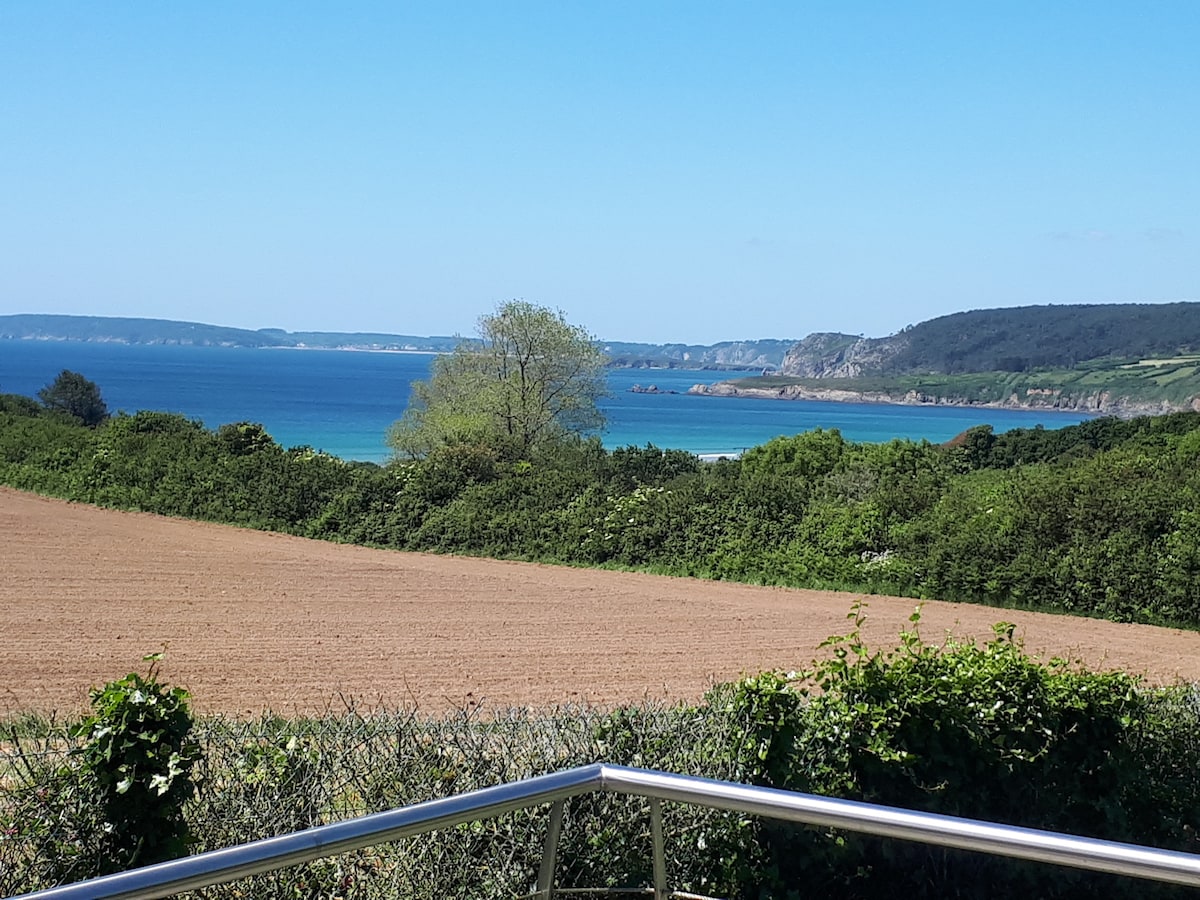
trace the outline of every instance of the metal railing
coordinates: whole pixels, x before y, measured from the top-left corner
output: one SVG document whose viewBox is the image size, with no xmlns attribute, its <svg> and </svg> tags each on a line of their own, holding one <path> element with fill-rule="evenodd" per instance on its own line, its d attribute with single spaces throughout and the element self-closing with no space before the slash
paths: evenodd
<svg viewBox="0 0 1200 900">
<path fill-rule="evenodd" d="M 549 898 L 581 891 L 556 891 L 554 881 L 565 800 L 585 793 L 604 791 L 650 799 L 654 884 L 640 893 L 659 899 L 697 897 L 668 889 L 661 810 L 663 800 L 764 817 L 1140 878 L 1200 887 L 1200 856 L 993 823 L 641 769 L 595 764 L 265 839 L 22 896 L 31 900 L 129 900 L 165 897 L 465 823 L 479 821 L 539 805 L 551 804 L 542 860 L 532 898 Z"/>
</svg>

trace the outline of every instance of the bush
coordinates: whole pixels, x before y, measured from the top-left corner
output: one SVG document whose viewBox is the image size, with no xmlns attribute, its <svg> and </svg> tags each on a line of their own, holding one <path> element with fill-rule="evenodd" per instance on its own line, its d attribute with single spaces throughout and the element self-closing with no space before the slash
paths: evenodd
<svg viewBox="0 0 1200 900">
<path fill-rule="evenodd" d="M 177 707 L 165 726 L 158 715 L 183 697 L 134 674 L 97 692 L 99 710 L 80 732 L 90 743 L 71 758 L 89 765 L 62 765 L 62 731 L 37 722 L 13 722 L 0 749 L 0 896 L 97 874 L 86 866 L 137 840 L 112 836 L 95 820 L 98 812 L 124 832 L 182 833 L 177 807 L 158 812 L 160 796 L 185 806 L 199 852 L 299 828 L 464 792 L 599 760 L 1194 851 L 1200 815 L 1200 697 L 1195 688 L 1148 689 L 1122 673 L 1090 673 L 1058 661 L 1042 665 L 1028 658 L 1003 624 L 988 643 L 923 641 L 916 614 L 896 650 L 873 651 L 860 639 L 861 607 L 848 634 L 829 639 L 829 658 L 800 674 L 766 673 L 713 689 L 699 705 L 665 707 L 647 703 L 605 711 L 587 709 L 470 711 L 432 720 L 407 711 L 333 714 L 313 719 L 204 720 L 184 738 Z M 675 889 L 739 900 L 806 897 L 1135 897 L 1184 896 L 1182 890 L 1109 876 L 788 824 L 668 802 L 663 808 L 669 882 Z M 391 843 L 213 889 L 204 896 L 495 898 L 522 895 L 537 869 L 547 816 L 544 807 Z M 652 879 L 645 800 L 598 793 L 568 802 L 558 871 L 560 887 L 642 887 Z M 126 780 L 126 795 L 143 797 L 141 814 L 112 815 L 99 795 L 101 782 L 116 796 Z M 143 790 L 168 755 L 153 735 L 178 748 L 175 775 L 162 795 Z M 187 781 L 188 758 L 197 760 L 197 792 Z M 139 766 L 138 754 L 154 755 L 157 769 Z"/>
<path fill-rule="evenodd" d="M 861 640 L 862 608 L 857 608 L 851 633 L 826 641 L 831 657 L 794 678 L 760 675 L 733 688 L 729 710 L 744 724 L 734 747 L 750 779 L 793 790 L 1106 839 L 1193 850 L 1200 819 L 1200 788 L 1185 773 L 1196 763 L 1194 742 L 1179 729 L 1180 699 L 1171 692 L 1149 691 L 1126 673 L 1088 673 L 1057 659 L 1044 665 L 1029 659 L 1004 623 L 986 645 L 952 640 L 929 645 L 918 635 L 919 610 L 896 650 L 872 651 Z M 816 835 L 811 831 L 761 823 L 755 844 L 765 851 L 753 868 L 753 885 L 742 882 L 743 896 L 784 896 L 797 885 L 859 897 L 929 896 L 980 897 L 1029 895 L 1041 897 L 1150 896 L 1156 889 L 1143 883 L 899 841 L 852 835 Z M 1182 719 L 1195 724 L 1194 709 Z"/>
<path fill-rule="evenodd" d="M 39 391 L 39 398 L 46 409 L 63 413 L 87 427 L 95 427 L 108 418 L 108 410 L 97 385 L 79 373 L 64 369 L 54 380 Z"/>
<path fill-rule="evenodd" d="M 158 680 L 156 668 L 162 654 L 145 657 L 152 664 L 145 678 L 135 673 L 91 692 L 94 714 L 77 725 L 73 734 L 86 740 L 78 750 L 83 786 L 93 794 L 102 823 L 97 875 L 173 859 L 185 853 L 189 835 L 182 809 L 195 790 L 188 774 L 199 757 L 199 746 L 191 739 L 192 719 L 187 705 L 188 693 L 180 687 L 169 688 Z"/>
</svg>

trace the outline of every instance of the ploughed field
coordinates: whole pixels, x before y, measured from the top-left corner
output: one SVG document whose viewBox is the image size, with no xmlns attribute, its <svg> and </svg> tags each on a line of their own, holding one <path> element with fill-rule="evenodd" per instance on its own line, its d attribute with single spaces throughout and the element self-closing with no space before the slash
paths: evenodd
<svg viewBox="0 0 1200 900">
<path fill-rule="evenodd" d="M 163 677 L 190 690 L 197 711 L 236 714 L 338 712 L 352 699 L 360 710 L 381 705 L 438 713 L 476 705 L 494 711 L 505 707 L 695 699 L 714 683 L 759 670 L 801 668 L 818 655 L 821 640 L 849 629 L 846 617 L 857 594 L 768 588 L 648 575 L 376 550 L 142 514 L 99 509 L 0 488 L 0 716 L 20 711 L 75 713 L 86 706 L 89 687 L 146 667 L 141 657 L 167 647 Z M 1200 681 L 1200 633 L 949 603 L 927 602 L 920 630 L 927 640 L 951 631 L 987 639 L 994 621 L 1013 621 L 1028 650 L 1038 656 L 1066 656 L 1096 667 L 1143 673 L 1153 682 Z M 893 644 L 917 601 L 869 596 L 865 634 L 872 647 Z"/>
</svg>

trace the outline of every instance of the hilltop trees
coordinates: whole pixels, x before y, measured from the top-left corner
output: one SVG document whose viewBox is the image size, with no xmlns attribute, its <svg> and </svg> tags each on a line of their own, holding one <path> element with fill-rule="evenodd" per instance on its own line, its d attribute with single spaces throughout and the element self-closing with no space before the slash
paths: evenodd
<svg viewBox="0 0 1200 900">
<path fill-rule="evenodd" d="M 582 435 L 599 429 L 605 420 L 596 403 L 605 391 L 604 367 L 606 359 L 585 329 L 567 322 L 563 314 L 522 301 L 510 301 L 479 320 L 478 339 L 462 341 L 453 352 L 435 359 L 430 380 L 413 384 L 411 401 L 402 418 L 389 430 L 388 443 L 399 455 L 420 459 L 439 449 L 461 445 L 483 446 L 507 457 L 522 458 L 538 447 L 570 435 Z"/>
<path fill-rule="evenodd" d="M 97 385 L 79 373 L 64 369 L 51 383 L 39 391 L 38 396 L 45 408 L 64 412 L 78 420 L 87 427 L 95 427 L 109 417 L 108 410 Z"/>
</svg>

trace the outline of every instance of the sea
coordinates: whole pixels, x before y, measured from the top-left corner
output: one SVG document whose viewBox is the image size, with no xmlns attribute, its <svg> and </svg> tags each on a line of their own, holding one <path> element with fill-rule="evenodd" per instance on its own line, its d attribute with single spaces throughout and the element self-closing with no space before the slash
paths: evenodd
<svg viewBox="0 0 1200 900">
<path fill-rule="evenodd" d="M 419 353 L 143 345 L 95 342 L 0 340 L 0 392 L 34 395 L 64 369 L 80 372 L 98 385 L 111 412 L 151 410 L 179 413 L 212 429 L 229 422 L 260 422 L 279 443 L 288 447 L 305 445 L 350 460 L 384 462 L 391 456 L 384 439 L 387 428 L 405 411 L 412 382 L 428 377 L 433 355 Z M 997 432 L 1039 426 L 1055 428 L 1080 422 L 1087 416 L 1077 413 L 960 407 L 771 400 L 689 395 L 691 385 L 736 377 L 738 373 L 665 369 L 613 369 L 608 372 L 608 396 L 600 403 L 609 421 L 601 439 L 608 448 L 635 445 L 686 450 L 707 457 L 736 454 L 774 438 L 820 428 L 838 428 L 848 440 L 882 443 L 898 437 L 942 443 L 974 425 L 991 424 Z M 634 385 L 658 388 L 658 393 L 632 392 Z"/>
</svg>

